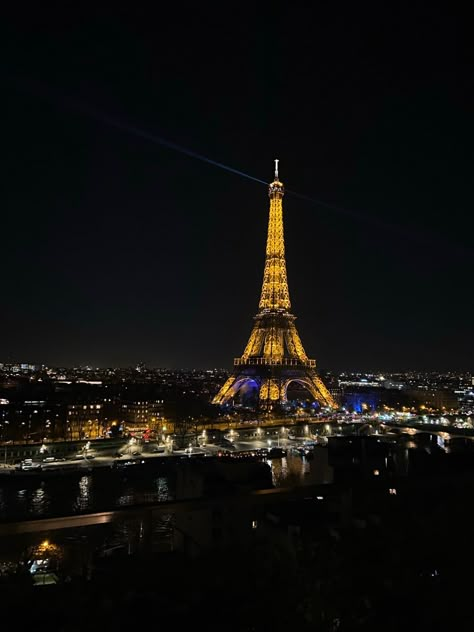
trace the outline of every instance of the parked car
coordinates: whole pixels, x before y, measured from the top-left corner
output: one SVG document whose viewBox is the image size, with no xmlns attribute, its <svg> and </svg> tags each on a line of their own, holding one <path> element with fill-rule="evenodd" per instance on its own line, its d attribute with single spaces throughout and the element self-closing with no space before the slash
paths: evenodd
<svg viewBox="0 0 474 632">
<path fill-rule="evenodd" d="M 30 459 L 28 459 L 20 463 L 20 469 L 25 471 L 30 470 L 40 470 L 43 468 L 42 467 L 41 463 L 35 462 L 34 462 Z"/>
</svg>

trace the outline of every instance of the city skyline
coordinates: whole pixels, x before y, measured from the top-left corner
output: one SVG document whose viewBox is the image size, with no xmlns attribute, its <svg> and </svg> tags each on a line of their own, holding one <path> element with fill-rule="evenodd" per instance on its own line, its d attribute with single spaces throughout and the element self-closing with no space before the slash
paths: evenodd
<svg viewBox="0 0 474 632">
<path fill-rule="evenodd" d="M 286 630 L 467 629 L 471 618 L 472 547 L 469 509 L 474 488 L 473 239 L 474 101 L 470 15 L 454 6 L 339 3 L 277 3 L 211 3 L 95 6 L 71 5 L 7 7 L 1 63 L 4 90 L 0 302 L 0 579 L 8 619 L 18 627 L 76 630 L 201 627 L 202 619 L 207 631 Z"/>
<path fill-rule="evenodd" d="M 180 35 L 134 15 L 128 21 L 122 13 L 70 24 L 60 11 L 51 18 L 32 14 L 10 25 L 9 46 L 6 151 L 8 155 L 0 348 L 2 358 L 55 365 L 132 366 L 142 361 L 149 366 L 229 369 L 246 341 L 249 316 L 255 313 L 263 274 L 267 210 L 266 185 L 272 178 L 272 160 L 277 156 L 288 193 L 285 199 L 285 232 L 289 281 L 298 328 L 308 353 L 322 369 L 396 370 L 468 370 L 472 367 L 473 337 L 469 299 L 472 276 L 471 102 L 465 86 L 468 64 L 460 17 L 433 12 L 421 39 L 401 15 L 384 14 L 371 19 L 311 9 L 294 24 L 283 8 L 270 17 L 257 9 L 247 33 L 233 39 L 235 25 L 194 33 L 194 22 L 179 19 Z M 195 158 L 192 153 L 252 176 L 256 181 Z M 405 47 L 396 46 L 402 32 Z"/>
</svg>

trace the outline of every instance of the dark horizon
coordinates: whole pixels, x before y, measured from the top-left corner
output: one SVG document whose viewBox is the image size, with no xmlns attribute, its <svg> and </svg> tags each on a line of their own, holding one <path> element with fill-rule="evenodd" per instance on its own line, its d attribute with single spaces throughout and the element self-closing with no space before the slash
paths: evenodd
<svg viewBox="0 0 474 632">
<path fill-rule="evenodd" d="M 58 364 L 52 362 L 21 360 L 0 359 L 0 364 L 13 365 L 25 364 L 45 367 L 55 369 L 87 369 L 100 371 L 109 369 L 114 370 L 123 370 L 136 369 L 138 365 L 143 365 L 146 370 L 191 371 L 232 371 L 232 365 L 226 366 L 187 366 L 153 365 L 140 362 L 130 364 L 114 365 L 109 365 L 94 363 L 77 364 L 79 363 Z M 394 374 L 417 373 L 464 374 L 472 375 L 471 369 L 442 368 L 430 369 L 419 367 L 384 368 L 374 367 L 330 368 L 321 366 L 317 368 L 322 372 L 341 374 L 341 373 L 354 374 L 381 374 L 385 373 L 388 375 Z"/>
<path fill-rule="evenodd" d="M 347 371 L 347 366 L 382 368 L 358 370 L 398 372 L 409 365 L 420 371 L 470 371 L 473 357 L 472 297 L 473 257 L 473 97 L 467 24 L 464 15 L 416 5 L 409 12 L 383 7 L 367 16 L 357 9 L 306 8 L 297 11 L 283 5 L 271 15 L 259 8 L 236 11 L 231 21 L 203 7 L 159 21 L 137 10 L 70 17 L 57 8 L 50 15 L 46 9 L 9 19 L 3 68 L 6 81 L 4 152 L 8 159 L 6 170 L 0 356 L 57 366 L 149 366 L 229 369 L 246 344 L 257 308 L 263 274 L 268 208 L 266 182 L 271 182 L 274 157 L 280 159 L 280 176 L 287 190 L 284 200 L 286 254 L 291 306 L 306 353 L 324 370 Z"/>
</svg>

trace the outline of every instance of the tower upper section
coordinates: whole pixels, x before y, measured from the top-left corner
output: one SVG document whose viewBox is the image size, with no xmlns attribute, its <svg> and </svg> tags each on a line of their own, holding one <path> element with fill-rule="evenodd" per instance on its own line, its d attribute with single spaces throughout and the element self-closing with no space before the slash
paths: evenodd
<svg viewBox="0 0 474 632">
<path fill-rule="evenodd" d="M 259 312 L 288 312 L 291 307 L 287 279 L 285 255 L 282 200 L 284 193 L 284 187 L 278 176 L 278 160 L 275 160 L 275 176 L 273 182 L 269 186 L 270 205 L 264 276 L 259 306 Z"/>
<path fill-rule="evenodd" d="M 284 187 L 282 182 L 280 182 L 278 174 L 278 166 L 279 160 L 275 158 L 275 162 L 274 181 L 269 184 L 269 195 L 270 199 L 277 197 L 282 198 L 284 194 Z"/>
</svg>

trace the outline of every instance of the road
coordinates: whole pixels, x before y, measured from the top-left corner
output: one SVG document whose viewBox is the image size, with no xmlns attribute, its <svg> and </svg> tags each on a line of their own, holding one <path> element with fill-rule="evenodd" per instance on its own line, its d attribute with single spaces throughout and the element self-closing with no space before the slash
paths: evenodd
<svg viewBox="0 0 474 632">
<path fill-rule="evenodd" d="M 279 447 L 288 450 L 302 445 L 310 437 L 303 437 L 291 439 L 276 432 L 269 430 L 261 433 L 261 437 L 255 438 L 235 435 L 232 442 L 217 443 L 207 443 L 203 445 L 190 447 L 186 449 L 174 450 L 172 452 L 156 451 L 157 445 L 152 443 L 133 447 L 132 451 L 127 445 L 121 452 L 122 456 L 118 457 L 116 451 L 108 454 L 96 454 L 91 449 L 87 455 L 48 462 L 41 462 L 41 471 L 57 471 L 74 469 L 79 471 L 97 467 L 110 467 L 117 462 L 125 463 L 135 459 L 143 460 L 181 456 L 186 456 L 190 457 L 207 455 L 212 456 L 225 452 L 248 452 Z M 10 472 L 15 468 L 11 467 Z"/>
</svg>

